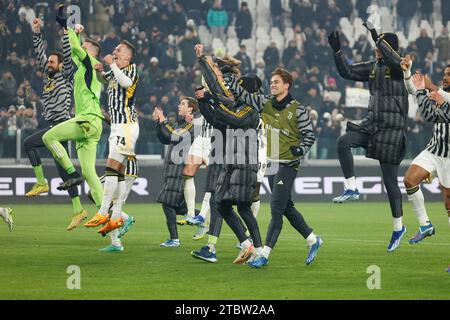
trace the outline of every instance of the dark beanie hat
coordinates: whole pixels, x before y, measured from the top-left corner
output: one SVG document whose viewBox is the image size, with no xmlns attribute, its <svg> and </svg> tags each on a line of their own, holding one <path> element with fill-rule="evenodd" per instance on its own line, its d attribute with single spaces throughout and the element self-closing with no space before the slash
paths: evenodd
<svg viewBox="0 0 450 320">
<path fill-rule="evenodd" d="M 239 83 L 245 90 L 251 93 L 255 93 L 256 92 L 260 89 L 262 85 L 262 81 L 261 80 L 258 76 L 254 75 L 245 75 L 240 78 Z"/>
<path fill-rule="evenodd" d="M 399 46 L 398 43 L 398 38 L 396 34 L 392 33 L 383 33 L 382 35 L 384 40 L 396 51 L 398 51 Z"/>
</svg>

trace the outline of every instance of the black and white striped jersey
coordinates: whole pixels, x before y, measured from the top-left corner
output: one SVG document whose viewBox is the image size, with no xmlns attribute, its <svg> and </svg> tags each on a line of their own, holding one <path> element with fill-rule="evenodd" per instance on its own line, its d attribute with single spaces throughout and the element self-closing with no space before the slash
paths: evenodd
<svg viewBox="0 0 450 320">
<path fill-rule="evenodd" d="M 137 115 L 135 103 L 136 102 L 135 95 L 136 88 L 139 78 L 136 65 L 135 64 L 131 64 L 125 67 L 120 70 L 132 81 L 132 85 L 127 88 L 121 87 L 116 79 L 112 70 L 105 73 L 104 77 L 108 84 L 107 93 L 108 91 L 108 98 L 109 112 L 111 119 L 111 124 L 137 123 Z"/>
<path fill-rule="evenodd" d="M 433 135 L 426 147 L 427 150 L 437 156 L 442 157 L 450 157 L 450 103 L 447 102 L 437 108 L 434 102 L 429 99 L 425 90 L 419 90 L 415 93 L 419 104 L 419 110 L 426 121 L 434 122 Z"/>
<path fill-rule="evenodd" d="M 201 128 L 201 137 L 206 138 L 211 138 L 213 130 L 214 130 L 213 126 L 209 123 L 206 120 L 200 113 L 199 111 L 198 114 L 195 114 L 194 117 L 193 121 L 194 127 Z"/>
<path fill-rule="evenodd" d="M 138 177 L 138 166 L 136 157 L 128 157 L 127 166 L 125 172 L 125 176 Z"/>
<path fill-rule="evenodd" d="M 63 35 L 63 69 L 52 77 L 48 75 L 47 59 L 42 40 L 42 33 L 37 34 L 33 34 L 33 44 L 35 53 L 37 57 L 37 62 L 39 70 L 44 73 L 44 87 L 42 97 L 44 106 L 43 115 L 46 120 L 50 122 L 61 122 L 71 118 L 70 113 L 72 99 L 74 72 L 74 67 L 71 56 L 71 49 L 68 37 L 68 35 Z"/>
</svg>

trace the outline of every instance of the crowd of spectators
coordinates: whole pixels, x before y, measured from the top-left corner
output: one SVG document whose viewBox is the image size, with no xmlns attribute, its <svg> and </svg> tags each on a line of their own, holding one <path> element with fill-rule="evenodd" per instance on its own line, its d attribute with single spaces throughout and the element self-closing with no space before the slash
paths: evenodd
<svg viewBox="0 0 450 320">
<path fill-rule="evenodd" d="M 65 3 L 80 6 L 82 22 L 88 35 L 101 43 L 103 55 L 111 53 L 120 40 L 126 39 L 134 44 L 137 50 L 135 61 L 139 69 L 140 82 L 137 92 L 137 106 L 141 130 L 137 146 L 137 154 L 160 154 L 163 148 L 157 141 L 151 115 L 155 106 L 160 106 L 166 115 L 175 116 L 180 95 L 193 95 L 193 89 L 200 84 L 201 78 L 193 48 L 199 41 L 198 26 L 206 26 L 214 37 L 226 42 L 228 28 L 234 28 L 240 45 L 236 58 L 242 61 L 241 68 L 242 74 L 255 73 L 264 80 L 264 88 L 267 92 L 270 73 L 276 66 L 282 66 L 291 71 L 294 79 L 291 94 L 309 107 L 318 139 L 310 155 L 311 158 L 325 159 L 336 158 L 335 140 L 344 132 L 347 120 L 359 120 L 365 115 L 365 108 L 345 108 L 345 86 L 364 86 L 343 80 L 337 73 L 333 61 L 332 52 L 328 45 L 327 36 L 330 31 L 338 28 L 341 17 L 367 19 L 367 7 L 372 4 L 387 7 L 396 13 L 398 29 L 406 33 L 412 21 L 441 19 L 444 26 L 440 35 L 431 38 L 425 29 L 421 31 L 420 37 L 401 50 L 414 56 L 414 67 L 429 74 L 435 83 L 440 83 L 443 66 L 450 62 L 450 38 L 446 27 L 450 13 L 450 0 L 423 1 L 419 0 L 398 0 L 393 2 L 388 0 L 248 0 L 253 1 L 270 1 L 271 21 L 266 22 L 283 33 L 286 27 L 293 28 L 294 34 L 282 49 L 274 41 L 265 49 L 262 61 L 255 61 L 255 57 L 249 55 L 243 41 L 253 37 L 255 15 L 244 0 L 94 0 L 89 1 L 73 0 Z M 16 156 L 16 136 L 19 128 L 23 137 L 46 124 L 41 116 L 42 104 L 39 98 L 43 84 L 43 75 L 37 68 L 32 42 L 31 22 L 37 17 L 43 20 L 43 37 L 48 52 L 61 48 L 61 31 L 55 22 L 56 9 L 60 1 L 0 0 L 0 158 Z M 414 156 L 426 143 L 431 134 L 431 125 L 424 123 L 418 113 L 414 118 L 410 118 L 408 158 Z M 362 35 L 354 41 L 353 49 L 349 45 L 349 40 L 342 34 L 342 49 L 352 63 L 374 58 L 374 50 L 367 37 Z M 107 156 L 107 139 L 109 132 L 107 124 L 98 149 L 98 157 Z M 433 15 L 433 5 L 440 5 L 442 14 Z M 105 91 L 102 98 L 102 106 L 107 109 Z"/>
</svg>

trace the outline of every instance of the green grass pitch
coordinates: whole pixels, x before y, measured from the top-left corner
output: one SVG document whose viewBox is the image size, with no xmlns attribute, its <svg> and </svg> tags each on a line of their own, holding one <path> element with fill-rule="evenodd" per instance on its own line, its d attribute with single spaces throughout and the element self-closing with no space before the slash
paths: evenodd
<svg viewBox="0 0 450 320">
<path fill-rule="evenodd" d="M 213 264 L 194 259 L 189 252 L 205 244 L 205 240 L 195 241 L 191 239 L 196 228 L 188 226 L 178 227 L 182 246 L 178 248 L 160 248 L 159 244 L 167 238 L 168 234 L 160 204 L 139 205 L 127 204 L 125 210 L 136 217 L 136 225 L 124 238 L 125 251 L 118 253 L 103 253 L 96 251 L 110 243 L 108 238 L 102 238 L 94 229 L 78 228 L 70 232 L 64 230 L 70 219 L 70 205 L 13 205 L 16 229 L 10 234 L 4 224 L 0 224 L 0 299 L 373 299 L 450 299 L 450 273 L 444 272 L 450 263 L 450 228 L 442 203 L 428 203 L 427 207 L 431 218 L 437 229 L 436 235 L 417 245 L 408 245 L 407 240 L 417 230 L 417 222 L 409 203 L 405 203 L 405 223 L 408 229 L 399 249 L 393 253 L 385 252 L 393 226 L 387 203 L 358 203 L 335 205 L 329 203 L 297 204 L 309 223 L 325 242 L 315 262 L 307 267 L 304 262 L 307 254 L 306 243 L 293 229 L 285 218 L 284 227 L 267 267 L 257 270 L 244 265 L 232 265 L 238 251 L 235 247 L 237 241 L 225 223 L 218 245 L 218 263 Z M 81 290 L 69 290 L 66 285 L 69 275 L 66 268 L 71 265 L 79 266 L 81 271 Z M 369 290 L 367 286 L 367 267 L 377 265 L 381 271 L 381 289 Z M 264 240 L 270 216 L 268 204 L 263 204 L 258 218 Z M 95 209 L 90 206 L 90 217 Z"/>
</svg>

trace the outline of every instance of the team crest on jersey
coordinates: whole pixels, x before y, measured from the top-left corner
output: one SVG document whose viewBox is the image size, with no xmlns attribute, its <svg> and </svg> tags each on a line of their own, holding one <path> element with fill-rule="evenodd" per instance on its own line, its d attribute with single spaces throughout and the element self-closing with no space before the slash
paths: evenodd
<svg viewBox="0 0 450 320">
<path fill-rule="evenodd" d="M 113 80 L 109 81 L 109 83 L 108 88 L 113 89 L 117 89 L 117 81 Z"/>
<path fill-rule="evenodd" d="M 289 112 L 287 117 L 289 120 L 292 119 L 293 115 L 293 113 L 291 112 Z"/>
<path fill-rule="evenodd" d="M 56 86 L 55 83 L 51 82 L 49 83 L 45 86 L 44 91 L 46 93 L 50 92 L 54 90 Z"/>
</svg>

